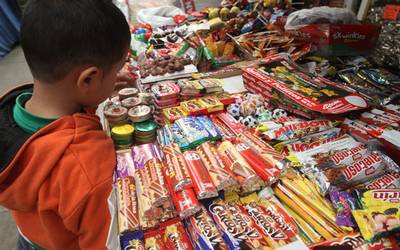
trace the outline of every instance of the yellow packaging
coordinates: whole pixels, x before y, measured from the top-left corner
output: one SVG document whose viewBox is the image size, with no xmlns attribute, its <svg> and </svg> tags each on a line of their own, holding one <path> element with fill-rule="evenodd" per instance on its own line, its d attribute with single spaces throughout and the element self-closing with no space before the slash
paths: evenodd
<svg viewBox="0 0 400 250">
<path fill-rule="evenodd" d="M 220 102 L 217 98 L 209 96 L 210 97 L 204 97 L 200 99 L 199 100 L 199 101 L 203 106 L 207 108 L 208 113 L 210 113 L 218 111 L 222 111 L 224 110 L 224 106 L 222 102 Z"/>
</svg>

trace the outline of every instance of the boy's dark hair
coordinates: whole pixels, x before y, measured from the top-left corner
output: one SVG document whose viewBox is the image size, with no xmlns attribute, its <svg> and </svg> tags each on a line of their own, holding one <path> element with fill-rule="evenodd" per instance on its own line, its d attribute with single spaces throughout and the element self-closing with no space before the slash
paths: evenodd
<svg viewBox="0 0 400 250">
<path fill-rule="evenodd" d="M 30 0 L 23 14 L 21 33 L 21 43 L 27 61 L 33 75 L 36 79 L 47 82 L 60 80 L 75 67 L 82 65 L 93 65 L 106 70 L 121 59 L 130 42 L 130 36 L 129 27 L 123 14 L 110 0 Z"/>
</svg>

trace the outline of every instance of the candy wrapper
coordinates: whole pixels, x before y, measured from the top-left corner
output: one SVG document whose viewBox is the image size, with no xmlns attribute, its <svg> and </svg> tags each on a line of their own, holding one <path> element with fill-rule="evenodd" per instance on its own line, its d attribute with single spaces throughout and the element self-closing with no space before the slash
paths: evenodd
<svg viewBox="0 0 400 250">
<path fill-rule="evenodd" d="M 227 245 L 224 241 L 218 229 L 204 207 L 195 215 L 186 220 L 187 230 L 189 235 L 192 239 L 192 243 L 196 244 L 196 249 L 209 250 L 219 249 L 220 250 L 227 250 L 229 249 Z"/>
<path fill-rule="evenodd" d="M 154 144 L 152 143 L 147 143 L 149 144 L 144 144 L 132 147 L 132 152 L 134 164 L 136 169 L 143 169 L 147 161 L 151 159 L 156 158 L 160 155 L 158 154 Z"/>
<path fill-rule="evenodd" d="M 195 193 L 192 188 L 188 188 L 171 194 L 176 208 L 179 213 L 180 218 L 185 219 L 197 213 L 201 209 L 200 204 L 197 199 Z"/>
<path fill-rule="evenodd" d="M 212 140 L 219 140 L 222 138 L 221 134 L 211 120 L 204 116 L 200 116 L 196 118 L 206 129 L 212 138 Z"/>
<path fill-rule="evenodd" d="M 157 230 L 146 234 L 145 237 L 145 249 L 151 250 L 149 249 L 161 250 L 165 250 L 169 249 L 164 242 L 163 237 L 163 231 L 161 230 Z"/>
<path fill-rule="evenodd" d="M 186 150 L 190 148 L 190 145 L 188 140 L 185 136 L 185 135 L 178 125 L 174 123 L 174 124 L 165 126 L 166 132 L 167 135 L 171 135 L 172 139 L 172 141 L 178 144 L 181 150 Z"/>
<path fill-rule="evenodd" d="M 372 180 L 357 187 L 357 189 L 369 189 L 367 190 L 376 189 L 400 189 L 400 173 L 388 173 L 374 180 Z"/>
<path fill-rule="evenodd" d="M 225 141 L 220 144 L 218 148 L 218 152 L 224 164 L 226 169 L 234 174 L 241 187 L 241 192 L 244 193 L 252 192 L 260 189 L 264 184 L 262 180 L 254 171 L 236 149 L 232 143 L 228 141 Z"/>
<path fill-rule="evenodd" d="M 120 178 L 117 180 L 118 204 L 118 217 L 119 233 L 123 233 L 129 231 L 134 231 L 139 229 L 140 224 L 139 224 L 137 199 L 135 185 L 133 177 L 128 176 L 126 177 Z"/>
<path fill-rule="evenodd" d="M 228 113 L 224 112 L 217 115 L 216 116 L 218 119 L 236 135 L 240 135 L 242 132 L 246 130 L 246 127 L 235 119 L 233 116 Z"/>
<path fill-rule="evenodd" d="M 278 152 L 271 146 L 265 142 L 260 138 L 256 135 L 253 134 L 249 131 L 244 131 L 243 133 L 238 136 L 238 140 L 250 146 L 251 146 L 252 149 L 256 151 L 261 158 L 268 163 L 269 166 L 274 166 L 277 170 L 274 170 L 274 172 L 278 170 L 282 171 L 285 167 L 287 165 L 287 161 L 286 161 L 284 156 Z"/>
<path fill-rule="evenodd" d="M 186 151 L 184 154 L 185 161 L 190 175 L 192 180 L 193 186 L 196 193 L 198 199 L 203 199 L 210 198 L 218 196 L 218 192 L 212 181 L 211 177 L 207 170 L 207 168 L 198 153 L 194 151 Z"/>
<path fill-rule="evenodd" d="M 184 250 L 191 250 L 193 249 L 191 245 L 190 241 L 181 222 L 180 222 L 173 224 L 166 227 L 164 233 L 164 241 L 167 249 Z"/>
<path fill-rule="evenodd" d="M 273 165 L 271 165 L 261 157 L 250 147 L 247 144 L 243 143 L 235 143 L 236 150 L 240 153 L 240 154 L 257 174 L 257 175 L 261 177 L 265 182 L 270 184 L 276 181 L 277 176 L 281 173 L 280 170 Z"/>
<path fill-rule="evenodd" d="M 180 107 L 170 107 L 172 108 L 167 108 L 162 110 L 163 115 L 167 121 L 171 123 L 185 116 L 186 114 L 184 110 Z"/>
<path fill-rule="evenodd" d="M 116 166 L 117 177 L 121 177 L 134 176 L 135 171 L 135 167 L 133 159 L 131 152 L 131 150 L 123 150 L 125 151 L 121 151 L 117 152 L 117 168 Z"/>
<path fill-rule="evenodd" d="M 178 120 L 175 123 L 182 131 L 184 135 L 192 147 L 194 147 L 200 144 L 205 141 L 209 140 L 210 136 L 209 132 L 205 129 L 205 128 L 196 118 L 192 117 L 186 117 Z"/>
<path fill-rule="evenodd" d="M 291 124 L 272 130 L 263 133 L 264 137 L 268 140 L 282 141 L 289 140 L 302 137 L 311 134 L 323 131 L 332 128 L 333 126 L 332 122 L 327 120 L 313 120 L 311 121 L 306 121 L 298 123 Z"/>
<path fill-rule="evenodd" d="M 362 236 L 359 232 L 354 232 L 356 233 L 351 233 L 334 239 L 309 246 L 311 250 L 315 250 L 327 248 L 329 247 L 337 249 L 341 249 L 364 250 L 369 250 L 396 249 L 396 245 L 393 241 L 384 238 L 374 242 L 370 243 L 364 240 Z"/>
<path fill-rule="evenodd" d="M 219 230 L 222 236 L 229 247 L 229 249 L 256 249 L 261 248 L 260 241 L 249 238 L 245 228 L 238 221 L 229 209 L 227 204 L 221 199 L 215 199 L 207 202 L 206 207 L 211 216 Z M 261 235 L 257 234 L 260 238 L 261 240 Z"/>
<path fill-rule="evenodd" d="M 400 189 L 377 189 L 375 190 L 356 190 L 355 192 L 360 205 L 361 205 L 361 209 L 353 211 L 353 215 L 360 229 L 360 231 L 365 240 L 370 241 L 386 235 L 390 232 L 400 229 L 400 211 L 399 207 L 400 203 Z"/>
<path fill-rule="evenodd" d="M 233 174 L 225 169 L 224 164 L 217 151 L 216 147 L 209 142 L 205 142 L 197 148 L 197 152 L 200 156 L 206 167 L 214 184 L 219 191 L 224 190 L 226 191 L 237 190 L 239 187 L 238 183 L 235 178 Z"/>
<path fill-rule="evenodd" d="M 352 210 L 356 209 L 356 204 L 354 199 L 349 193 L 342 191 L 338 192 L 330 192 L 330 198 L 334 207 L 335 207 L 336 211 L 337 211 L 336 222 L 339 226 L 346 226 L 353 227 L 355 226 L 354 222 L 352 218 Z"/>
<path fill-rule="evenodd" d="M 163 172 L 166 179 L 168 179 L 167 182 L 172 186 L 172 190 L 175 192 L 192 186 L 192 182 L 186 166 L 185 160 L 177 144 L 173 143 L 174 144 L 167 145 L 163 147 L 164 159 L 164 165 Z"/>
<path fill-rule="evenodd" d="M 143 239 L 144 235 L 143 236 L 143 231 L 136 231 L 134 232 L 129 232 L 124 234 L 120 236 L 120 240 L 121 250 L 143 250 L 144 248 L 144 243 Z"/>
<path fill-rule="evenodd" d="M 186 114 L 194 116 L 207 114 L 207 107 L 198 100 L 191 100 L 183 102 L 182 103 L 181 101 L 180 106 L 182 109 Z"/>
<path fill-rule="evenodd" d="M 224 109 L 224 104 L 221 102 L 215 97 L 209 96 L 211 97 L 204 97 L 199 99 L 199 102 L 205 107 L 206 107 L 208 113 L 216 112 L 225 110 Z"/>
<path fill-rule="evenodd" d="M 298 229 L 294 222 L 290 218 L 290 216 L 286 213 L 282 207 L 272 201 L 273 200 L 262 199 L 255 193 L 247 196 L 240 199 L 250 217 L 251 217 L 254 223 L 268 236 L 266 239 L 271 247 L 278 248 L 288 244 L 297 240 Z"/>
<path fill-rule="evenodd" d="M 221 134 L 223 139 L 226 140 L 233 140 L 236 136 L 230 129 L 230 128 L 223 123 L 218 119 L 215 117 L 211 116 L 210 118 L 215 127 L 216 127 Z"/>
</svg>

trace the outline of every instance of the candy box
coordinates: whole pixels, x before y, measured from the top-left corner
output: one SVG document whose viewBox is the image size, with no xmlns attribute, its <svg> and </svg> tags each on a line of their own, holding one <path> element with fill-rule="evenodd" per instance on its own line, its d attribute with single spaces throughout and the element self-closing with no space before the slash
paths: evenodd
<svg viewBox="0 0 400 250">
<path fill-rule="evenodd" d="M 186 113 L 189 115 L 197 116 L 198 115 L 203 115 L 207 114 L 207 107 L 202 103 L 198 100 L 188 100 L 190 101 L 181 102 L 180 105 L 181 109 Z"/>
<path fill-rule="evenodd" d="M 167 82 L 162 82 L 155 84 L 151 86 L 151 90 L 153 94 L 158 100 L 162 100 L 169 99 L 173 98 L 179 95 L 180 91 L 180 89 L 178 85 L 171 81 L 165 81 Z"/>
<path fill-rule="evenodd" d="M 185 116 L 186 116 L 186 112 L 180 107 L 171 107 L 173 108 L 169 108 L 163 109 L 162 113 L 166 120 L 167 120 L 171 123 Z"/>
<path fill-rule="evenodd" d="M 339 85 L 324 78 L 320 77 L 309 76 L 307 72 L 302 72 L 301 67 L 283 55 L 274 55 L 273 57 L 264 59 L 266 63 L 264 66 L 267 70 L 261 70 L 253 67 L 243 68 L 244 73 L 243 76 L 245 86 L 249 88 L 252 92 L 263 95 L 266 99 L 308 118 L 338 115 L 352 111 L 364 109 L 368 107 L 367 102 L 360 96 L 356 93 L 350 93 L 339 87 Z"/>
<path fill-rule="evenodd" d="M 373 24 L 311 24 L 290 32 L 298 40 L 306 42 L 311 42 L 317 46 L 318 48 L 317 54 L 325 56 L 347 56 L 364 55 L 372 52 L 379 37 L 381 26 Z"/>
<path fill-rule="evenodd" d="M 212 97 L 202 97 L 204 98 L 200 98 L 199 101 L 204 107 L 206 107 L 208 113 L 216 112 L 219 111 L 223 111 L 224 109 L 224 104 L 217 99 L 218 98 Z"/>
</svg>

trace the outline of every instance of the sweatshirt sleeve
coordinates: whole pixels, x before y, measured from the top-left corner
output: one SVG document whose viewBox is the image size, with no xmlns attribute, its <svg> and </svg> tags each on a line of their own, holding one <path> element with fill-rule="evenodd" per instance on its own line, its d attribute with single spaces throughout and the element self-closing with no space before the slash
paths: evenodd
<svg viewBox="0 0 400 250">
<path fill-rule="evenodd" d="M 91 249 L 95 250 L 106 249 L 106 243 L 109 230 L 110 230 L 111 218 L 107 200 L 112 190 L 112 180 L 111 178 L 99 184 L 93 188 L 79 205 L 75 211 L 66 219 L 66 223 L 70 222 L 71 230 L 75 232 L 78 238 L 80 249 L 90 250 Z"/>
</svg>

